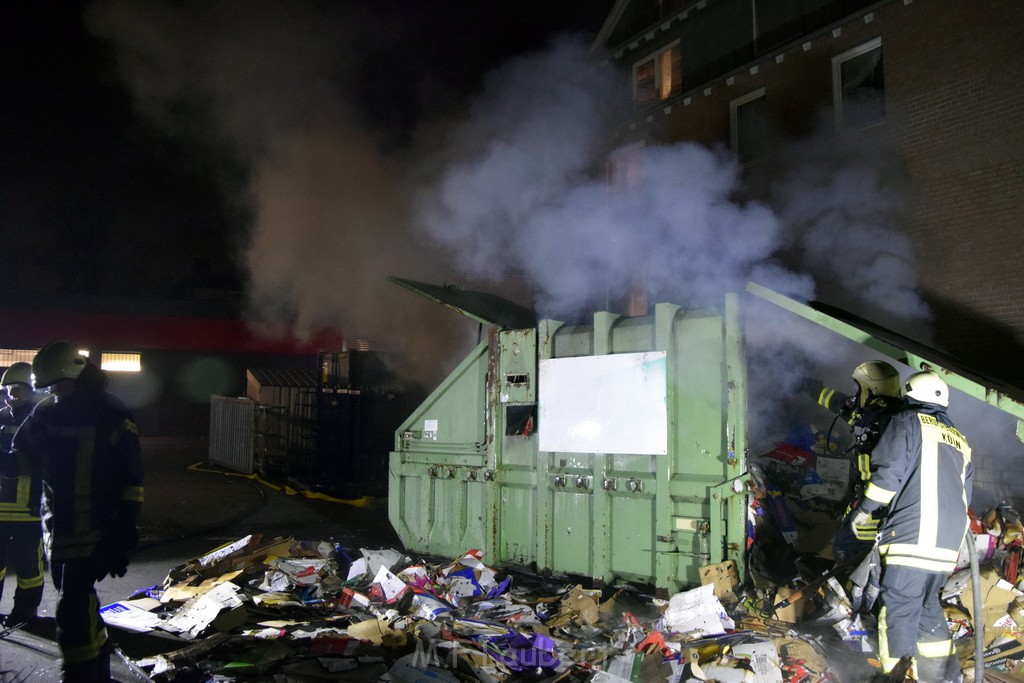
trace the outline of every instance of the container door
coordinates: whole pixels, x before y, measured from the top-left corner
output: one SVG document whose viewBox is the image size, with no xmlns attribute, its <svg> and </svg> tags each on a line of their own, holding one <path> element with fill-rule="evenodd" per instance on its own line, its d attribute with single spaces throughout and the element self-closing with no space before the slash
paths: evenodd
<svg viewBox="0 0 1024 683">
<path fill-rule="evenodd" d="M 484 474 L 487 450 L 487 418 L 486 388 L 489 353 L 485 343 L 478 346 L 396 431 L 395 449 L 390 455 L 389 480 L 389 519 L 402 541 L 410 550 L 454 558 L 470 548 L 487 549 L 485 532 L 487 515 Z"/>
<path fill-rule="evenodd" d="M 495 420 L 494 431 L 494 461 L 493 508 L 497 511 L 494 526 L 495 560 L 526 565 L 534 560 L 537 534 L 538 483 L 537 448 L 537 334 L 535 328 L 520 330 L 505 330 L 496 335 L 496 368 L 491 386 Z"/>
</svg>

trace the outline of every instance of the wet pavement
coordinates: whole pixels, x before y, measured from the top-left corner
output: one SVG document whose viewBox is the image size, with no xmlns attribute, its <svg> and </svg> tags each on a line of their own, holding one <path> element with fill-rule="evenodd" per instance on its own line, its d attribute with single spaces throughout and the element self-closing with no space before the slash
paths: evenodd
<svg viewBox="0 0 1024 683">
<path fill-rule="evenodd" d="M 102 605 L 121 600 L 141 589 L 161 584 L 170 569 L 221 545 L 250 534 L 261 534 L 266 538 L 286 535 L 299 540 L 331 540 L 351 548 L 401 548 L 401 544 L 387 520 L 387 499 L 362 499 L 358 505 L 290 495 L 273 480 L 266 483 L 206 463 L 206 451 L 202 446 L 144 443 L 143 451 L 146 469 L 146 497 L 140 522 L 140 545 L 124 578 L 104 580 L 96 585 Z M 48 580 L 37 622 L 27 631 L 16 631 L 6 636 L 0 648 L 0 683 L 59 680 L 59 652 L 53 639 L 56 594 Z M 127 632 L 111 629 L 111 638 L 127 652 L 137 655 L 141 649 L 154 646 Z M 146 681 L 115 657 L 112 674 L 115 681 Z M 0 614 L 10 612 L 15 576 L 6 579 Z"/>
</svg>

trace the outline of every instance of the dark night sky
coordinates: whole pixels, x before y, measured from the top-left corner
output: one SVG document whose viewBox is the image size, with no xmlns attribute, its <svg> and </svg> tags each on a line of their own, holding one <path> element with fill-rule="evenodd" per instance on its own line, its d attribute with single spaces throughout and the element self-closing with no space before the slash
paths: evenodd
<svg viewBox="0 0 1024 683">
<path fill-rule="evenodd" d="M 198 133 L 208 124 L 202 102 L 179 100 L 172 109 L 173 126 L 161 125 L 140 114 L 116 66 L 112 41 L 97 37 L 83 17 L 96 3 L 74 2 L 5 4 L 0 22 L 3 46 L 0 69 L 0 222 L 5 238 L 4 283 L 12 290 L 187 298 L 190 284 L 237 285 L 244 277 L 238 256 L 251 221 L 251 207 L 242 199 L 251 168 L 231 143 Z M 259 26 L 250 15 L 263 9 L 302 8 L 348 44 L 340 54 L 347 77 L 330 85 L 341 90 L 360 122 L 385 150 L 402 150 L 423 123 L 456 110 L 479 88 L 483 74 L 507 57 L 543 45 L 546 36 L 566 30 L 596 33 L 612 3 L 587 0 L 560 2 L 481 3 L 476 0 L 365 0 L 291 3 L 239 2 L 230 3 L 160 2 L 139 4 L 172 12 L 204 5 L 232 8 L 247 17 L 244 25 Z"/>
</svg>

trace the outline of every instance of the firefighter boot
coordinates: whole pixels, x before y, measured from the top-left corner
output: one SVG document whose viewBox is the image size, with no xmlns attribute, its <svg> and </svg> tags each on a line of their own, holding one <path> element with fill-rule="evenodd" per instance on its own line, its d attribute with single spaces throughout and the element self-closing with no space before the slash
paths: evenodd
<svg viewBox="0 0 1024 683">
<path fill-rule="evenodd" d="M 103 679 L 98 678 L 98 660 L 92 659 L 76 662 L 66 662 L 62 663 L 60 683 L 99 683 Z"/>
<path fill-rule="evenodd" d="M 916 660 L 918 680 L 924 683 L 959 683 L 963 682 L 959 659 L 954 656 L 944 657 L 924 657 L 918 656 Z"/>
<path fill-rule="evenodd" d="M 109 642 L 102 647 L 96 658 L 77 662 L 63 662 L 61 683 L 113 683 L 110 673 L 110 659 L 113 647 Z"/>
<path fill-rule="evenodd" d="M 31 622 L 36 618 L 38 607 L 41 603 L 43 592 L 43 586 L 28 588 L 20 588 L 15 592 L 14 601 L 11 613 L 6 620 L 7 625 L 23 624 Z"/>
</svg>

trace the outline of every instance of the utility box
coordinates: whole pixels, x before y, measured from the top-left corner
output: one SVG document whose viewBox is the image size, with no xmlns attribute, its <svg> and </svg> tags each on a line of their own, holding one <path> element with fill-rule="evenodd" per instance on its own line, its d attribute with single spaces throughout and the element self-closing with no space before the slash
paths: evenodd
<svg viewBox="0 0 1024 683">
<path fill-rule="evenodd" d="M 395 282 L 461 312 L 489 327 L 489 334 L 397 430 L 389 470 L 389 518 L 408 550 L 454 557 L 470 548 L 481 548 L 493 562 L 533 565 L 537 571 L 588 576 L 597 582 L 632 581 L 671 591 L 702 584 L 701 567 L 734 560 L 738 577 L 746 576 L 747 514 L 752 482 L 747 472 L 747 382 L 738 293 L 727 295 L 720 310 L 684 310 L 673 304 L 656 304 L 651 315 L 630 318 L 599 311 L 588 324 L 570 325 L 551 320 L 535 321 L 520 307 L 501 308 L 492 297 L 391 278 Z M 948 371 L 949 365 L 751 283 L 748 292 L 914 368 L 943 366 L 950 384 L 1020 417 L 1024 406 L 973 380 Z"/>
</svg>

